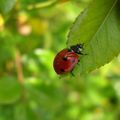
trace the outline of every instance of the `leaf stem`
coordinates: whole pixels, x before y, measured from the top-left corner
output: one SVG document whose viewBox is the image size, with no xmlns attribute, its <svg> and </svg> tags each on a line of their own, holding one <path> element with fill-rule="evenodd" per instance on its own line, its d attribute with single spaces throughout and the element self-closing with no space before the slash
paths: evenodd
<svg viewBox="0 0 120 120">
<path fill-rule="evenodd" d="M 24 83 L 24 79 L 22 67 L 22 63 L 20 51 L 17 49 L 16 50 L 16 56 L 15 60 L 17 73 L 19 82 L 22 86 Z"/>
<path fill-rule="evenodd" d="M 23 70 L 22 63 L 21 54 L 19 50 L 17 49 L 15 50 L 16 54 L 15 61 L 17 74 L 18 78 L 18 80 L 22 88 L 22 94 L 21 99 L 23 102 L 26 101 L 27 95 L 27 91 L 25 90 L 24 83 L 24 79 Z"/>
</svg>

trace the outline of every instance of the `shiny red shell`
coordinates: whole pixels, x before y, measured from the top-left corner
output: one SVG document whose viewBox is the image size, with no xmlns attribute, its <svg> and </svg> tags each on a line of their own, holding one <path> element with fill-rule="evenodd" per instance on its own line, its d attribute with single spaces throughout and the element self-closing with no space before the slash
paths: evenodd
<svg viewBox="0 0 120 120">
<path fill-rule="evenodd" d="M 77 63 L 78 63 L 79 59 L 79 55 L 72 50 L 72 51 L 67 50 L 69 49 L 63 49 L 63 50 L 59 52 L 56 56 L 54 60 L 53 66 L 56 73 L 59 74 L 64 74 L 72 71 Z"/>
</svg>

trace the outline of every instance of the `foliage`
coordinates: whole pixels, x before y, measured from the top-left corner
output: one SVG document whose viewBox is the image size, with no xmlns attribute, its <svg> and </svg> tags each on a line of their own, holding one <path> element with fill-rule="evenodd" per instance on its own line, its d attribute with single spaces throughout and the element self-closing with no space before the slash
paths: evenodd
<svg viewBox="0 0 120 120">
<path fill-rule="evenodd" d="M 0 120 L 119 120 L 120 106 L 120 67 L 120 57 L 116 58 L 111 62 L 98 70 L 94 70 L 97 68 L 113 59 L 119 52 L 119 13 L 118 3 L 114 0 L 94 0 L 94 2 L 90 0 L 30 0 L 23 0 L 19 1 L 13 0 L 1 0 L 0 9 L 0 81 Z M 66 38 L 69 31 L 67 46 L 84 42 L 85 44 L 85 51 L 88 55 L 81 57 L 80 65 L 75 68 L 75 77 L 70 74 L 61 77 L 57 76 L 53 69 L 53 59 L 57 52 L 66 47 Z M 87 74 L 82 74 L 92 70 L 94 71 Z M 72 24 L 78 15 L 78 18 L 72 26 Z M 70 26 L 72 27 L 69 33 Z M 115 7 L 112 7 L 114 3 Z M 108 44 L 106 40 L 109 40 Z M 93 59 L 95 56 L 95 62 Z"/>
<path fill-rule="evenodd" d="M 74 44 L 83 43 L 87 46 L 85 46 L 85 51 L 88 55 L 84 57 L 81 59 L 81 63 L 78 69 L 80 69 L 80 73 L 86 73 L 99 67 L 107 63 L 112 59 L 119 54 L 120 50 L 119 43 L 120 45 L 120 26 L 119 2 L 118 0 L 103 0 L 97 1 L 99 0 L 94 0 L 89 6 L 77 19 L 71 30 L 70 34 L 68 39 L 69 45 Z"/>
<path fill-rule="evenodd" d="M 1 12 L 5 14 L 7 13 L 12 9 L 16 2 L 16 0 L 5 0 L 7 1 L 1 0 L 0 9 Z"/>
</svg>

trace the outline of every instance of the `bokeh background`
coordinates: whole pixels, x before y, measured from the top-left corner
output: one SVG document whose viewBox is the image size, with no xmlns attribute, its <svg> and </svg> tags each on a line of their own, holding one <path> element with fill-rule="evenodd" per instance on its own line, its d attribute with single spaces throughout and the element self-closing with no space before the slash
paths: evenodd
<svg viewBox="0 0 120 120">
<path fill-rule="evenodd" d="M 54 72 L 53 65 L 53 60 L 56 54 L 62 49 L 66 47 L 67 37 L 69 30 L 73 23 L 75 19 L 85 8 L 89 3 L 90 0 L 22 0 L 16 2 L 15 7 L 7 14 L 0 14 L 0 120 L 120 120 L 120 55 L 108 64 L 86 75 L 82 75 L 78 77 L 70 74 L 63 76 L 59 76 Z"/>
</svg>

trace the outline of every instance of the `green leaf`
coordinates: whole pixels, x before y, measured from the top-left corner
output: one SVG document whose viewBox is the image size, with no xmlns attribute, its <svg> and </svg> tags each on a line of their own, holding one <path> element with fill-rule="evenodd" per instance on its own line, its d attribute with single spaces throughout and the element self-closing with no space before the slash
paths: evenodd
<svg viewBox="0 0 120 120">
<path fill-rule="evenodd" d="M 27 115 L 26 111 L 27 113 L 26 108 L 26 104 L 22 104 L 20 103 L 16 105 L 15 104 L 14 111 L 14 116 L 15 120 L 27 120 Z"/>
<path fill-rule="evenodd" d="M 8 104 L 16 102 L 20 97 L 21 95 L 21 88 L 19 84 L 15 78 L 9 76 L 5 76 L 1 78 L 0 79 L 0 104 Z"/>
<path fill-rule="evenodd" d="M 91 3 L 85 11 L 79 16 L 75 22 L 75 24 L 73 25 L 68 37 L 68 46 L 75 44 L 84 43 L 85 43 L 84 49 L 85 48 L 84 52 L 88 54 L 89 55 L 83 56 L 80 59 L 80 64 L 77 68 L 76 66 L 76 71 L 81 74 L 90 72 L 91 71 L 107 63 L 113 59 L 114 57 L 118 55 L 120 51 L 120 46 L 119 48 L 120 42 L 120 10 L 119 6 L 120 2 L 116 0 L 95 0 L 91 2 Z"/>
<path fill-rule="evenodd" d="M 16 0 L 1 0 L 0 3 L 0 11 L 5 14 L 6 13 L 7 13 L 12 9 L 16 2 Z"/>
</svg>

